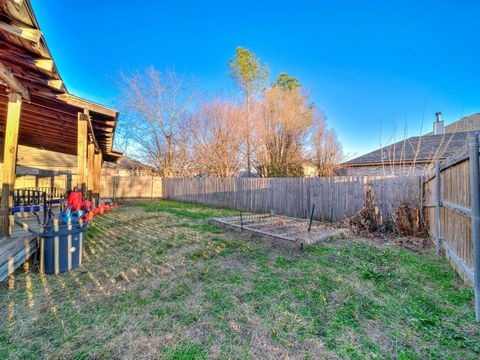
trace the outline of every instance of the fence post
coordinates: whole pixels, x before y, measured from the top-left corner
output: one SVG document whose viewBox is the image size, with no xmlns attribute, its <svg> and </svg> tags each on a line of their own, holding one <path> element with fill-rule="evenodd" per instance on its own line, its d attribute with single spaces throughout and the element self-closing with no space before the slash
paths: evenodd
<svg viewBox="0 0 480 360">
<path fill-rule="evenodd" d="M 420 189 L 419 187 L 420 195 L 420 206 L 419 204 L 420 212 L 420 218 L 422 228 L 424 225 L 424 179 L 422 175 L 419 175 L 419 183 Z"/>
<path fill-rule="evenodd" d="M 153 199 L 153 195 L 154 183 L 154 178 L 152 175 L 151 182 L 151 200 Z"/>
<path fill-rule="evenodd" d="M 436 227 L 435 225 L 436 247 L 436 254 L 439 255 L 441 250 L 442 245 L 441 230 L 441 219 L 440 221 L 441 213 L 441 193 L 440 164 L 439 160 L 436 164 L 436 191 L 436 204 L 435 219 Z"/>
<path fill-rule="evenodd" d="M 471 229 L 474 257 L 474 283 L 475 305 L 476 321 L 480 323 L 480 244 L 480 190 L 479 167 L 479 139 L 478 134 L 469 136 L 469 145 L 470 155 L 469 160 L 470 164 L 471 196 Z"/>
<path fill-rule="evenodd" d="M 113 183 L 113 202 L 117 201 L 116 200 L 116 178 L 115 175 L 112 179 Z"/>
</svg>

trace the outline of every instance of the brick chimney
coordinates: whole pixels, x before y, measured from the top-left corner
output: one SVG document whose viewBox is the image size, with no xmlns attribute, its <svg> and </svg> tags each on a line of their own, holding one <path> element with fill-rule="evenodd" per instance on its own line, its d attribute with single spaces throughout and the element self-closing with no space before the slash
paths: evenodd
<svg viewBox="0 0 480 360">
<path fill-rule="evenodd" d="M 445 130 L 444 123 L 441 117 L 441 112 L 438 112 L 434 115 L 436 115 L 436 121 L 434 122 L 433 131 L 434 135 L 438 135 L 446 133 L 445 132 Z"/>
</svg>

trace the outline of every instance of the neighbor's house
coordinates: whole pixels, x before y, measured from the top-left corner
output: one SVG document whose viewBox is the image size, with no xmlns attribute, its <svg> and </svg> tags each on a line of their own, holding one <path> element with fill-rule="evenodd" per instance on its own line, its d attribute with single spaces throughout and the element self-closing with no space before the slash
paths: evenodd
<svg viewBox="0 0 480 360">
<path fill-rule="evenodd" d="M 421 136 L 412 137 L 381 148 L 359 157 L 352 159 L 341 164 L 341 168 L 335 172 L 339 175 L 369 176 L 382 175 L 404 175 L 423 174 L 431 168 L 437 162 L 453 156 L 467 148 L 468 137 L 471 132 L 480 131 L 480 113 L 465 117 L 447 126 L 445 126 L 441 118 L 441 113 L 437 113 L 434 124 L 433 131 Z"/>
<path fill-rule="evenodd" d="M 317 177 L 318 175 L 318 171 L 317 167 L 313 161 L 309 161 L 307 160 L 302 163 L 303 173 L 304 171 L 304 177 Z"/>
<path fill-rule="evenodd" d="M 318 175 L 318 170 L 316 166 L 313 161 L 308 160 L 304 160 L 301 165 L 303 170 L 303 177 L 317 177 Z M 232 176 L 237 177 L 251 177 L 256 178 L 261 177 L 256 169 L 252 169 L 251 173 L 249 175 L 247 169 L 243 169 L 233 174 L 235 175 Z M 199 177 L 208 177 L 208 174 L 201 174 L 203 175 L 199 175 Z"/>
<path fill-rule="evenodd" d="M 116 162 L 104 162 L 102 169 L 102 175 L 107 176 L 158 176 L 159 174 L 157 169 L 149 165 L 143 163 L 137 160 L 127 156 L 123 156 Z"/>
</svg>

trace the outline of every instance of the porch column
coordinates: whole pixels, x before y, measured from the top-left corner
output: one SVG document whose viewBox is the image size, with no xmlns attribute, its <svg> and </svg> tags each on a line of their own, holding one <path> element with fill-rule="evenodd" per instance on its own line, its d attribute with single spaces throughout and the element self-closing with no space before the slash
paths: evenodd
<svg viewBox="0 0 480 360">
<path fill-rule="evenodd" d="M 103 157 L 101 151 L 97 153 L 95 153 L 94 162 L 94 175 L 93 196 L 95 200 L 96 205 L 98 206 L 100 197 L 100 188 L 101 170 L 103 161 Z"/>
<path fill-rule="evenodd" d="M 93 201 L 94 181 L 94 176 L 95 170 L 94 166 L 95 150 L 95 145 L 93 142 L 89 142 L 88 145 L 87 155 L 88 161 L 87 187 L 88 196 L 87 197 L 89 201 Z"/>
<path fill-rule="evenodd" d="M 13 192 L 15 181 L 18 144 L 19 125 L 21 110 L 21 96 L 17 93 L 10 93 L 8 102 L 4 144 L 4 158 L 2 174 L 1 220 L 0 225 L 1 234 L 5 236 L 11 234 L 12 227 L 13 225 L 10 218 L 10 210 L 13 206 Z"/>
<path fill-rule="evenodd" d="M 87 186 L 86 176 L 87 174 L 87 162 L 88 122 L 88 110 L 85 110 L 84 113 L 79 113 L 78 115 L 77 142 L 77 181 L 78 191 L 80 191 L 84 194 L 86 194 Z"/>
</svg>

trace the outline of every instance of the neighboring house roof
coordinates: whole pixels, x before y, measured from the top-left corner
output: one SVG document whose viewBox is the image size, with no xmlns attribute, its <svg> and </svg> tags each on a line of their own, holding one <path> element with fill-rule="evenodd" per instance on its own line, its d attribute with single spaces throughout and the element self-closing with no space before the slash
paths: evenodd
<svg viewBox="0 0 480 360">
<path fill-rule="evenodd" d="M 123 156 L 116 162 L 105 162 L 102 167 L 106 169 L 125 170 L 145 170 L 154 172 L 156 169 L 149 165 L 143 163 L 137 160 L 127 156 Z"/>
<path fill-rule="evenodd" d="M 476 113 L 476 114 L 461 118 L 461 119 L 445 127 L 445 132 L 448 133 L 456 132 L 475 131 L 479 131 L 480 129 L 480 113 Z"/>
<path fill-rule="evenodd" d="M 447 158 L 467 148 L 468 134 L 473 131 L 480 131 L 480 113 L 476 113 L 445 126 L 445 134 L 435 135 L 431 132 L 422 136 L 412 137 L 381 148 L 361 156 L 340 164 L 345 167 L 398 164 L 427 163 Z"/>
<path fill-rule="evenodd" d="M 460 151 L 466 149 L 469 131 L 436 135 L 427 135 L 409 138 L 371 152 L 343 163 L 342 165 L 347 166 L 377 165 L 379 164 L 404 163 L 408 164 L 415 163 L 424 163 L 446 158 L 450 157 Z"/>
<path fill-rule="evenodd" d="M 476 131 L 480 131 L 480 113 L 476 113 L 471 115 L 464 117 L 450 124 L 445 126 L 445 133 L 463 132 Z M 433 135 L 433 132 L 430 132 L 424 135 Z"/>
</svg>

